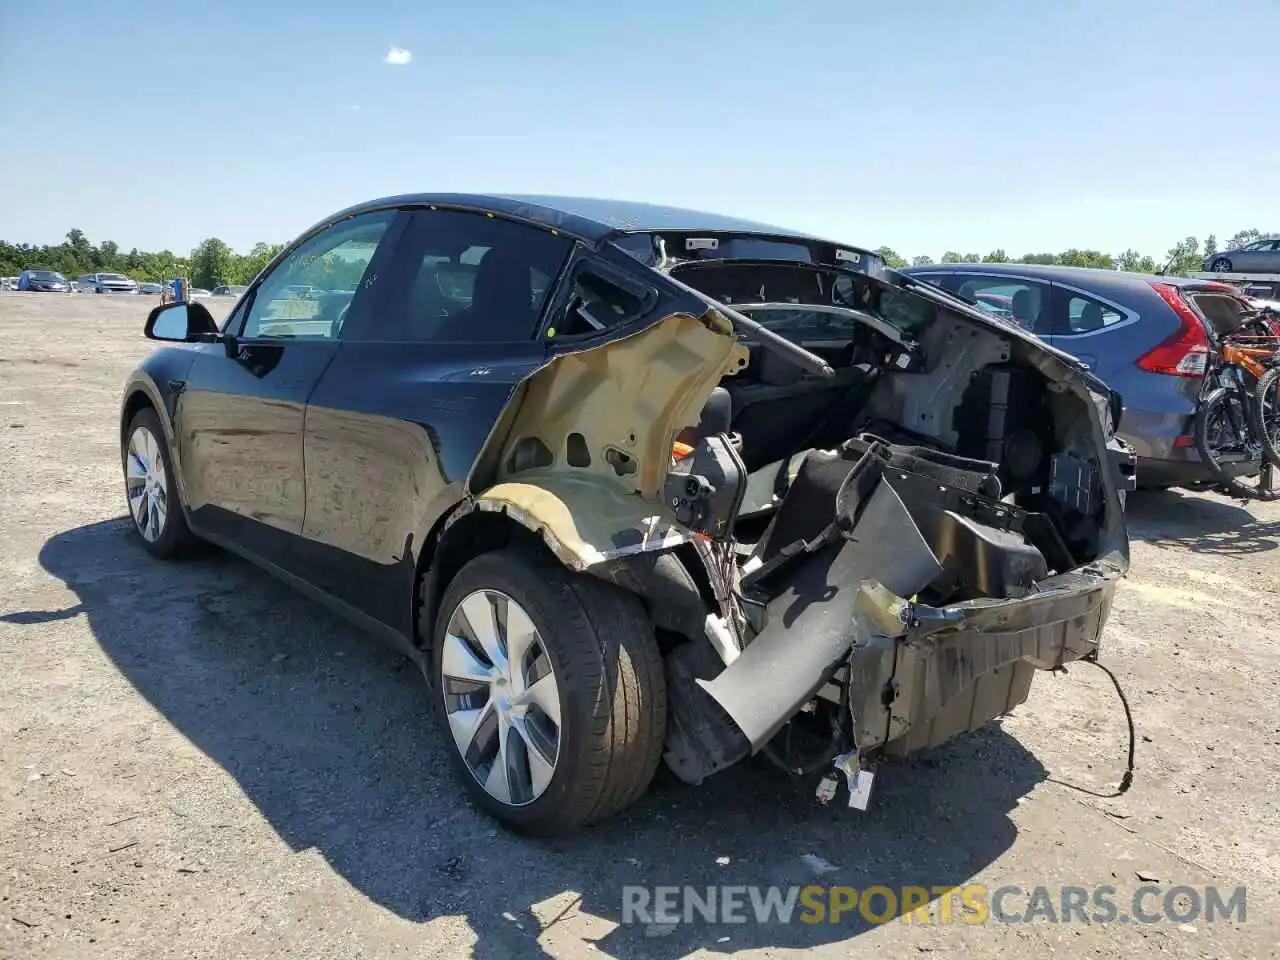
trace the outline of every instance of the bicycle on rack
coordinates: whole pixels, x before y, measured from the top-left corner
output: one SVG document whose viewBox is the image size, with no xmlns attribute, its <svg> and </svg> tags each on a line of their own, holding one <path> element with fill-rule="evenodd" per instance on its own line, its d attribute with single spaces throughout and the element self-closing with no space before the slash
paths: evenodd
<svg viewBox="0 0 1280 960">
<path fill-rule="evenodd" d="M 1196 448 L 1211 474 L 1224 491 L 1243 499 L 1280 500 L 1280 485 L 1276 483 L 1280 469 L 1280 325 L 1271 310 L 1263 310 L 1247 315 L 1236 331 L 1221 338 L 1216 353 L 1212 355 L 1193 424 Z"/>
</svg>

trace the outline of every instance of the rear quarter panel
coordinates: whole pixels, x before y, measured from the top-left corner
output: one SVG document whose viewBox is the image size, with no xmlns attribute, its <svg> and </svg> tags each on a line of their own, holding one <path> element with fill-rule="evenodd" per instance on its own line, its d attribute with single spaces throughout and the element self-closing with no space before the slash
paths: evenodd
<svg viewBox="0 0 1280 960">
<path fill-rule="evenodd" d="M 1187 456 L 1186 451 L 1173 448 L 1174 438 L 1187 433 L 1189 421 L 1195 409 L 1201 378 L 1176 377 L 1144 371 L 1137 365 L 1142 356 L 1179 330 L 1179 319 L 1143 279 L 1122 276 L 1105 286 L 1056 284 L 1112 302 L 1136 315 L 1137 321 L 1086 335 L 1054 337 L 1056 345 L 1069 352 L 1095 360 L 1095 372 L 1124 399 L 1124 412 L 1119 433 L 1142 459 L 1175 459 Z"/>
<path fill-rule="evenodd" d="M 308 400 L 304 442 L 307 481 L 304 535 L 312 543 L 335 549 L 334 560 L 317 565 L 318 586 L 398 629 L 407 629 L 408 605 L 418 562 L 439 519 L 463 497 L 467 474 L 521 380 L 542 364 L 543 348 L 532 342 L 504 357 L 493 345 L 424 343 L 345 343 Z"/>
</svg>

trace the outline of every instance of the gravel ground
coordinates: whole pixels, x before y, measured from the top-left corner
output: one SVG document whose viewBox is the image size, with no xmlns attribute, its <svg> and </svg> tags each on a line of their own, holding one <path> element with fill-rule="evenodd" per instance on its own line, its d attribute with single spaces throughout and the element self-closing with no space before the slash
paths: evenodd
<svg viewBox="0 0 1280 960">
<path fill-rule="evenodd" d="M 1 957 L 344 957 L 790 955 L 809 948 L 821 956 L 1118 955 L 1123 951 L 1193 958 L 1276 956 L 1280 842 L 1280 664 L 1273 619 L 1280 611 L 1275 564 L 1280 505 L 1242 506 L 1215 496 L 1170 492 L 1132 498 L 1133 570 L 1116 597 L 1103 652 L 1130 696 L 1140 735 L 1136 784 L 1124 797 L 1106 798 L 1124 770 L 1124 718 L 1106 676 L 1086 666 L 1036 678 L 1030 702 L 1004 721 L 913 761 L 882 767 L 869 813 L 814 806 L 812 781 L 794 781 L 762 764 L 746 763 L 695 789 L 662 778 L 632 811 L 569 840 L 540 844 L 504 834 L 460 797 L 418 675 L 404 661 L 245 563 L 221 554 L 173 566 L 151 560 L 130 538 L 119 473 L 117 407 L 124 375 L 150 348 L 140 333 L 151 299 L 0 293 L 0 946 Z M 816 877 L 807 853 L 830 862 L 822 882 L 855 885 L 1115 885 L 1120 906 L 1144 882 L 1248 887 L 1246 922 L 1126 924 L 869 924 L 855 915 L 824 925 L 620 925 L 624 884 L 805 884 Z"/>
</svg>

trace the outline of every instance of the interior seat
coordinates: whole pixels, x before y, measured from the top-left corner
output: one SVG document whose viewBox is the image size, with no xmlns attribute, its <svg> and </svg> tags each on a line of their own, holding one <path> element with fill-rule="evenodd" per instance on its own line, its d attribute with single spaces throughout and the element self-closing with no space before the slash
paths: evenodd
<svg viewBox="0 0 1280 960">
<path fill-rule="evenodd" d="M 425 259 L 410 290 L 406 305 L 402 309 L 383 318 L 387 328 L 386 340 L 423 341 L 436 339 L 447 316 L 445 301 L 434 262 Z"/>
<path fill-rule="evenodd" d="M 532 277 L 527 259 L 517 245 L 491 248 L 482 258 L 474 278 L 471 305 L 444 321 L 439 334 L 440 339 L 464 343 L 473 338 L 473 332 L 478 328 L 486 330 L 485 340 L 507 342 L 526 340 L 533 334 L 534 322 Z"/>
<path fill-rule="evenodd" d="M 701 439 L 721 433 L 730 433 L 733 416 L 733 403 L 731 394 L 724 386 L 716 386 L 704 405 L 697 425 L 683 429 L 676 437 L 677 441 L 694 447 Z"/>
<path fill-rule="evenodd" d="M 1079 318 L 1073 326 L 1075 332 L 1092 332 L 1102 328 L 1104 324 L 1104 314 L 1101 306 L 1096 303 L 1087 303 L 1084 308 Z"/>
<path fill-rule="evenodd" d="M 1014 295 L 1012 301 L 1012 311 L 1015 321 L 1026 330 L 1036 333 L 1039 325 L 1039 314 L 1035 307 L 1035 303 L 1031 291 L 1024 289 L 1019 289 Z"/>
</svg>

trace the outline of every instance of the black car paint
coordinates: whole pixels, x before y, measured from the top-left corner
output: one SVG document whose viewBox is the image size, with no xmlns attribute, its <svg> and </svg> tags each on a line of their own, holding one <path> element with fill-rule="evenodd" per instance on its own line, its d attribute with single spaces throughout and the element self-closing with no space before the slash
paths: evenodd
<svg viewBox="0 0 1280 960">
<path fill-rule="evenodd" d="M 414 585 L 424 565 L 424 551 L 450 510 L 462 502 L 467 475 L 517 384 L 557 353 L 578 350 L 631 331 L 615 329 L 600 337 L 572 338 L 550 349 L 541 337 L 511 344 L 378 342 L 354 340 L 375 305 L 360 290 L 343 327 L 353 339 L 288 342 L 239 338 L 243 317 L 262 278 L 306 240 L 339 221 L 375 210 L 425 206 L 396 199 L 349 209 L 314 226 L 272 260 L 228 314 L 220 342 L 165 347 L 148 357 L 127 384 L 123 432 L 142 395 L 160 411 L 189 525 L 195 533 L 262 564 L 330 606 L 393 639 L 398 647 L 416 654 Z M 406 211 L 389 227 L 369 268 L 369 274 L 393 272 L 391 256 L 409 221 Z M 391 482 L 366 468 L 372 457 L 395 468 Z M 546 314 L 562 307 L 568 297 L 563 282 L 547 303 Z M 583 235 L 564 280 L 588 252 Z"/>
<path fill-rule="evenodd" d="M 227 514 L 251 518 L 260 526 L 291 535 L 301 535 L 305 502 L 303 443 L 307 404 L 314 388 L 340 349 L 336 341 L 264 342 L 243 341 L 236 346 L 233 357 L 218 345 L 201 346 L 190 369 L 176 408 L 177 443 L 186 477 L 187 506 L 194 526 L 216 534 L 229 534 L 236 525 Z M 290 552 L 271 549 L 280 539 L 264 536 L 258 553 L 302 575 L 306 564 Z"/>
<path fill-rule="evenodd" d="M 590 259 L 638 280 L 636 258 L 605 242 L 614 228 L 566 213 L 554 215 L 555 226 L 576 244 L 545 306 L 537 337 L 517 344 L 377 343 L 343 339 L 286 343 L 240 339 L 240 324 L 260 283 L 289 253 L 320 231 L 346 218 L 381 209 L 447 208 L 495 214 L 544 228 L 549 212 L 524 201 L 432 195 L 396 198 L 353 207 L 318 224 L 277 255 L 233 308 L 217 342 L 162 347 L 147 359 L 127 384 L 121 435 L 141 401 L 157 408 L 171 449 L 182 505 L 194 532 L 250 559 L 332 608 L 389 639 L 404 652 L 423 662 L 415 627 L 418 578 L 429 565 L 435 537 L 466 498 L 468 476 L 518 383 L 558 354 L 625 337 L 675 309 L 700 312 L 708 303 L 671 278 L 645 271 L 643 284 L 654 294 L 648 310 L 627 324 L 583 337 L 546 339 L 546 323 L 567 305 L 575 269 Z M 995 321 L 946 294 L 892 273 L 889 282 L 918 289 L 921 295 L 991 326 Z M 410 214 L 402 213 L 383 238 L 367 276 L 392 268 L 389 258 Z M 359 292 L 343 331 L 358 331 L 375 302 Z M 1051 349 L 1045 361 L 1092 381 L 1076 360 Z M 814 240 L 815 259 L 837 261 L 837 245 Z M 242 445 L 235 457 L 220 460 L 213 451 L 230 443 Z M 266 483 L 246 483 L 246 467 L 260 475 L 267 465 Z M 761 235 L 797 240 L 797 236 L 762 227 Z M 703 236 L 715 230 L 689 223 L 689 231 Z M 1103 586 L 1101 580 L 1079 585 L 1089 593 Z M 1032 341 L 1031 335 L 1001 329 L 1007 335 Z"/>
<path fill-rule="evenodd" d="M 463 499 L 463 488 L 470 468 L 517 384 L 544 363 L 545 348 L 533 341 L 509 345 L 509 355 L 495 361 L 491 345 L 345 343 L 310 397 L 304 435 L 307 482 L 304 541 L 331 546 L 336 551 L 307 572 L 315 584 L 407 635 L 412 627 L 404 599 L 413 595 L 414 579 L 423 546 L 444 513 Z"/>
<path fill-rule="evenodd" d="M 160 410 L 188 523 L 196 534 L 251 558 L 335 608 L 393 637 L 401 648 L 416 651 L 414 585 L 425 564 L 424 551 L 451 509 L 463 501 L 467 475 L 517 384 L 556 355 L 581 350 L 635 332 L 660 315 L 682 309 L 701 312 L 706 306 L 673 281 L 658 284 L 647 310 L 633 323 L 592 335 L 547 340 L 541 319 L 536 337 L 512 344 L 380 342 L 358 340 L 372 310 L 386 310 L 384 286 L 374 298 L 358 290 L 342 330 L 349 339 L 282 341 L 241 339 L 242 320 L 263 277 L 307 240 L 344 219 L 384 209 L 405 209 L 387 231 L 369 267 L 369 275 L 395 274 L 393 255 L 414 210 L 429 207 L 508 213 L 513 220 L 542 226 L 547 217 L 524 202 L 412 197 L 358 205 L 318 223 L 278 254 L 230 311 L 219 342 L 164 347 L 148 358 L 127 384 L 124 429 L 141 395 Z M 578 240 L 544 310 L 544 318 L 567 306 L 573 274 L 586 260 L 625 282 L 636 266 L 630 256 L 600 243 L 611 231 L 568 214 L 555 227 Z M 374 459 L 394 476 L 375 475 L 367 466 Z M 727 219 L 718 225 L 744 228 L 745 222 Z"/>
</svg>

